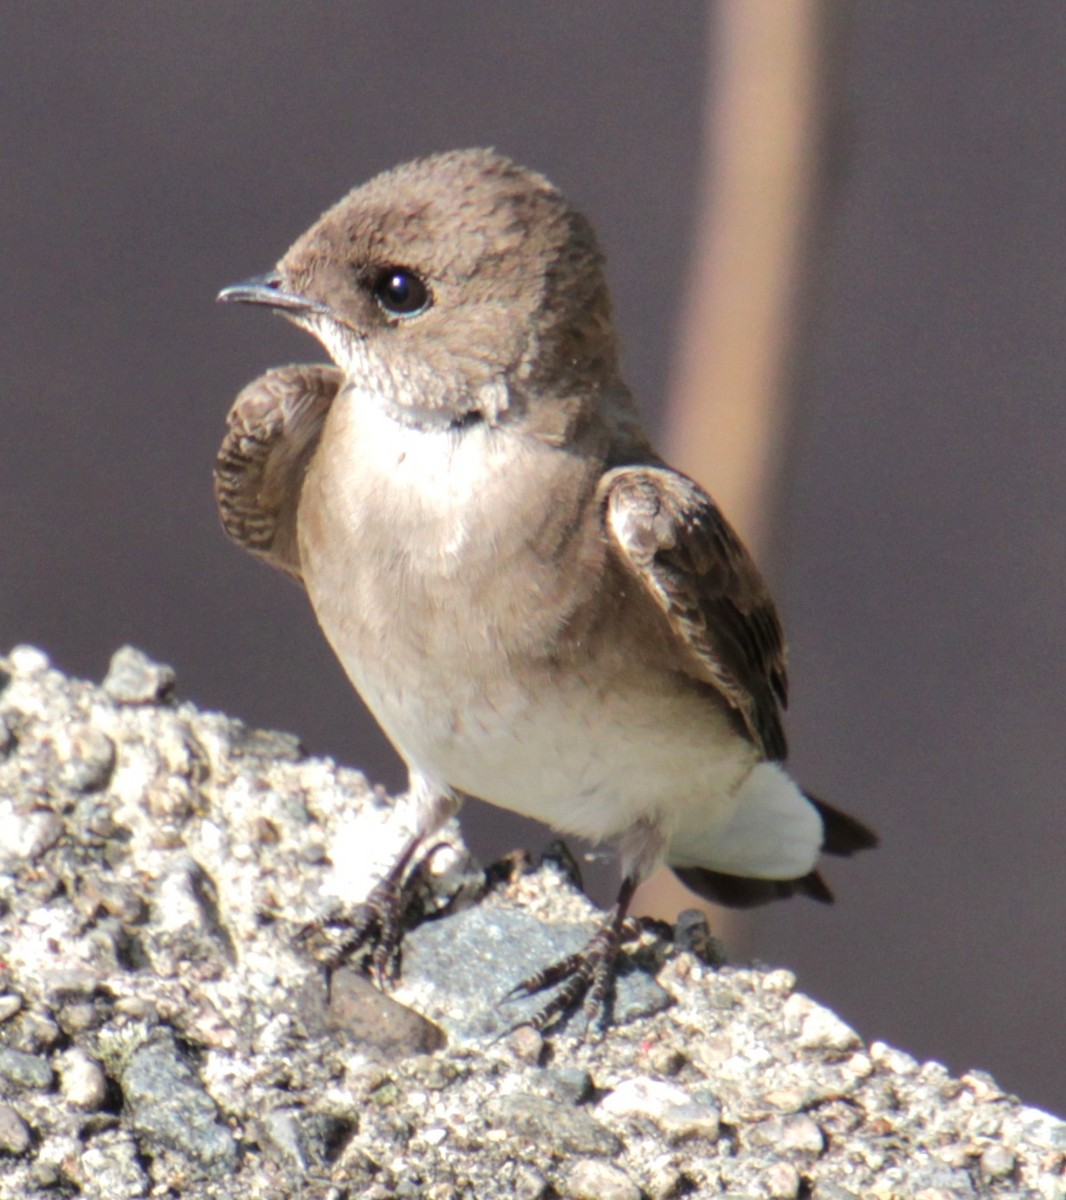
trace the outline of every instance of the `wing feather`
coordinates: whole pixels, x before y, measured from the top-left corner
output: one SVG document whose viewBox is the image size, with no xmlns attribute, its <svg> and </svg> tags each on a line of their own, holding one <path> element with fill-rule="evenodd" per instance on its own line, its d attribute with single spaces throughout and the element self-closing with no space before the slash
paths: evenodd
<svg viewBox="0 0 1066 1200">
<path fill-rule="evenodd" d="M 344 380 L 342 372 L 330 365 L 315 364 L 275 367 L 242 389 L 229 413 L 227 431 L 216 458 L 214 474 L 215 495 L 222 523 L 228 535 L 245 549 L 299 580 L 301 571 L 296 532 L 296 513 L 303 479 L 320 437 L 325 417 Z"/>
<path fill-rule="evenodd" d="M 608 536 L 619 560 L 656 602 L 685 651 L 690 673 L 714 687 L 739 715 L 750 736 L 768 759 L 784 759 L 787 747 L 780 714 L 787 701 L 787 672 L 783 634 L 772 599 L 749 553 L 709 496 L 694 481 L 666 467 L 624 466 L 607 473 L 601 486 Z"/>
</svg>

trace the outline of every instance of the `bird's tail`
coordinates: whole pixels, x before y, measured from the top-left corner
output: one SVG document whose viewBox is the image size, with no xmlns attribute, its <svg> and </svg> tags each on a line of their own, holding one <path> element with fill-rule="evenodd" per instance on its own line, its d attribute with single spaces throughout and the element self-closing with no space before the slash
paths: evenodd
<svg viewBox="0 0 1066 1200">
<path fill-rule="evenodd" d="M 822 903 L 833 903 L 833 894 L 821 874 L 813 869 L 794 878 L 777 879 L 736 874 L 697 865 L 678 866 L 671 864 L 671 868 L 685 886 L 704 898 L 728 907 L 748 908 L 801 894 Z M 813 806 L 821 820 L 821 852 L 846 857 L 879 844 L 877 835 L 865 824 L 809 793 L 795 789 L 795 800 L 792 809 L 803 800 Z M 779 787 L 772 790 L 762 787 L 754 790 L 746 811 L 743 796 L 738 816 L 748 818 L 736 824 L 749 825 L 764 809 L 766 816 L 788 828 L 786 819 L 790 810 L 786 792 Z"/>
</svg>

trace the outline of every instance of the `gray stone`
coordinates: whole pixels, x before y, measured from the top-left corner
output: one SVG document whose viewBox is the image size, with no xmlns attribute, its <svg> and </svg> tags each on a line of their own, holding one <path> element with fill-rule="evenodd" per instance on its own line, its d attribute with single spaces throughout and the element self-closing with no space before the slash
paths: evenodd
<svg viewBox="0 0 1066 1200">
<path fill-rule="evenodd" d="M 29 1126 L 11 1105 L 0 1103 L 0 1153 L 15 1156 L 23 1154 L 29 1149 L 32 1143 L 32 1136 Z"/>
<path fill-rule="evenodd" d="M 712 935 L 705 912 L 698 909 L 687 909 L 678 914 L 674 927 L 674 939 L 676 944 L 690 951 L 703 962 L 714 967 L 724 964 L 727 960 L 724 943 Z"/>
<path fill-rule="evenodd" d="M 480 1044 L 496 1039 L 533 1016 L 552 994 L 552 990 L 511 1000 L 507 994 L 527 975 L 582 948 L 596 930 L 596 923 L 551 925 L 522 910 L 496 903 L 490 901 L 465 909 L 445 921 L 428 922 L 415 929 L 405 941 L 402 979 L 397 995 L 423 1011 L 444 1029 L 451 1043 Z M 643 971 L 629 969 L 624 960 L 617 981 L 611 1014 L 617 1026 L 665 1009 L 671 1003 L 668 994 Z M 582 1027 L 583 1017 L 579 1012 L 569 1023 Z M 447 989 L 442 993 L 439 982 L 447 979 Z"/>
<path fill-rule="evenodd" d="M 45 1056 L 28 1053 L 5 1046 L 0 1046 L 0 1077 L 19 1088 L 32 1089 L 48 1089 L 54 1084 L 54 1073 Z"/>
<path fill-rule="evenodd" d="M 583 1068 L 564 1064 L 545 1070 L 544 1075 L 545 1084 L 555 1098 L 575 1104 L 585 1101 L 593 1091 L 593 1082 L 589 1072 Z"/>
<path fill-rule="evenodd" d="M 115 745 L 105 733 L 88 724 L 78 724 L 63 730 L 63 736 L 55 741 L 55 748 L 59 761 L 59 779 L 64 786 L 75 792 L 84 793 L 96 792 L 106 787 L 115 766 Z"/>
<path fill-rule="evenodd" d="M 796 1153 L 814 1155 L 822 1153 L 825 1143 L 823 1133 L 816 1122 L 805 1113 L 786 1117 L 771 1117 L 750 1127 L 745 1134 L 747 1144 L 754 1147 L 774 1148 L 787 1155 Z"/>
<path fill-rule="evenodd" d="M 1010 1175 L 1015 1167 L 1015 1155 L 1006 1147 L 999 1144 L 993 1144 L 986 1147 L 981 1154 L 979 1164 L 982 1173 L 989 1178 L 1000 1179 Z"/>
<path fill-rule="evenodd" d="M 129 1110 L 131 1127 L 148 1140 L 180 1152 L 205 1166 L 231 1166 L 236 1158 L 236 1145 L 230 1131 L 220 1123 L 217 1108 L 188 1064 L 181 1056 L 171 1038 L 165 1036 L 143 1046 L 133 1054 L 120 1079 L 124 1099 Z"/>
<path fill-rule="evenodd" d="M 327 1166 L 335 1155 L 337 1147 L 347 1139 L 355 1123 L 328 1114 L 291 1106 L 272 1111 L 263 1118 L 260 1128 L 265 1139 L 277 1155 L 298 1175 Z"/>
<path fill-rule="evenodd" d="M 622 1147 L 618 1138 L 583 1110 L 529 1094 L 514 1094 L 488 1099 L 483 1115 L 490 1124 L 551 1148 L 561 1153 L 607 1156 L 619 1153 Z"/>
<path fill-rule="evenodd" d="M 126 1131 L 108 1131 L 94 1138 L 85 1149 L 78 1162 L 80 1193 L 95 1200 L 114 1200 L 141 1197 L 148 1194 L 150 1184 L 140 1162 L 141 1156 L 133 1137 Z"/>
<path fill-rule="evenodd" d="M 855 1049 L 861 1043 L 856 1032 L 832 1012 L 801 994 L 793 994 L 786 1000 L 783 1010 L 786 1030 L 796 1037 L 798 1046 L 810 1049 L 825 1049 L 841 1052 Z"/>
<path fill-rule="evenodd" d="M 4 1022 L 17 1013 L 22 1007 L 22 997 L 13 993 L 0 994 L 0 1023 Z"/>
<path fill-rule="evenodd" d="M 172 694 L 176 681 L 176 675 L 172 667 L 154 662 L 142 652 L 128 645 L 119 649 L 112 657 L 107 675 L 103 682 L 103 689 L 111 699 L 121 704 L 136 705 L 155 704 L 165 700 Z"/>
<path fill-rule="evenodd" d="M 63 819 L 51 809 L 35 808 L 28 811 L 18 811 L 10 801 L 0 801 L 0 865 L 5 869 L 15 869 L 29 862 L 33 862 L 54 846 L 64 832 Z"/>
</svg>

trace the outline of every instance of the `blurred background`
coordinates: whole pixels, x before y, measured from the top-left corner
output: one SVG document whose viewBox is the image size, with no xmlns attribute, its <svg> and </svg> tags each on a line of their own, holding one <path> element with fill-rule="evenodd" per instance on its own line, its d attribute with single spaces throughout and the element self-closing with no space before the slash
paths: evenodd
<svg viewBox="0 0 1066 1200">
<path fill-rule="evenodd" d="M 220 286 L 268 268 L 326 205 L 383 167 L 432 150 L 487 143 L 548 174 L 594 219 L 607 253 L 630 382 L 661 442 L 712 491 L 755 543 L 780 605 L 791 645 L 793 773 L 809 787 L 874 824 L 883 836 L 878 853 L 828 865 L 836 908 L 792 902 L 730 928 L 731 951 L 796 969 L 802 988 L 835 1008 L 862 1032 L 961 1070 L 978 1065 L 1031 1103 L 1066 1112 L 1063 783 L 1066 778 L 1066 304 L 1066 6 L 1055 0 L 998 5 L 748 0 L 503 5 L 477 0 L 430 6 L 408 0 L 317 4 L 60 0 L 5 8 L 0 56 L 0 203 L 6 300 L 0 334 L 0 646 L 37 643 L 65 670 L 100 680 L 113 649 L 128 641 L 176 667 L 183 697 L 279 728 L 397 788 L 403 775 L 334 663 L 300 591 L 226 542 L 215 517 L 210 474 L 228 403 L 243 384 L 271 364 L 322 357 L 317 346 L 282 322 L 212 301 Z M 463 825 L 484 858 L 550 839 L 544 830 L 471 805 Z"/>
</svg>

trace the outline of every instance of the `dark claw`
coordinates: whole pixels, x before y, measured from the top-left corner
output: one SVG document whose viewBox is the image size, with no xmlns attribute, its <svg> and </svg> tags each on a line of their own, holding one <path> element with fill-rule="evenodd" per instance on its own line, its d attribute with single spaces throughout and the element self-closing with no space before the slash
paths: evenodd
<svg viewBox="0 0 1066 1200">
<path fill-rule="evenodd" d="M 518 983 L 504 997 L 505 1002 L 537 993 L 574 974 L 579 971 L 584 961 L 584 950 L 571 955 L 542 969 Z"/>
<path fill-rule="evenodd" d="M 407 868 L 418 842 L 412 842 L 385 877 L 378 883 L 364 902 L 352 907 L 337 907 L 322 919 L 308 923 L 296 935 L 296 941 L 306 944 L 316 939 L 322 944 L 311 947 L 312 953 L 331 972 L 347 960 L 365 950 L 363 958 L 371 976 L 380 987 L 396 981 L 399 974 L 405 918 L 412 907 L 415 896 L 418 870 L 407 876 Z"/>
<path fill-rule="evenodd" d="M 636 879 L 628 877 L 623 880 L 617 900 L 606 921 L 595 933 L 583 949 L 540 970 L 511 989 L 504 1000 L 535 994 L 557 983 L 563 984 L 558 991 L 531 1019 L 518 1023 L 530 1025 L 539 1031 L 565 1016 L 581 1003 L 586 1019 L 584 1037 L 604 1011 L 615 975 L 618 956 L 622 942 L 632 936 L 634 926 L 627 918 L 628 908 L 636 887 Z M 639 921 L 635 929 L 639 934 Z"/>
<path fill-rule="evenodd" d="M 615 976 L 618 955 L 623 936 L 620 923 L 612 920 L 597 932 L 583 949 L 540 970 L 511 989 L 505 1001 L 537 993 L 561 982 L 560 990 L 530 1018 L 519 1023 L 529 1025 L 539 1031 L 568 1015 L 580 1005 L 586 1018 L 585 1033 L 596 1023 L 603 1013 Z"/>
<path fill-rule="evenodd" d="M 315 958 L 332 971 L 365 948 L 369 950 L 369 972 L 379 984 L 394 980 L 398 973 L 404 914 L 407 904 L 402 890 L 383 882 L 377 886 L 365 902 L 350 908 L 336 910 L 323 919 L 309 923 L 297 933 L 297 941 L 309 947 Z"/>
</svg>

